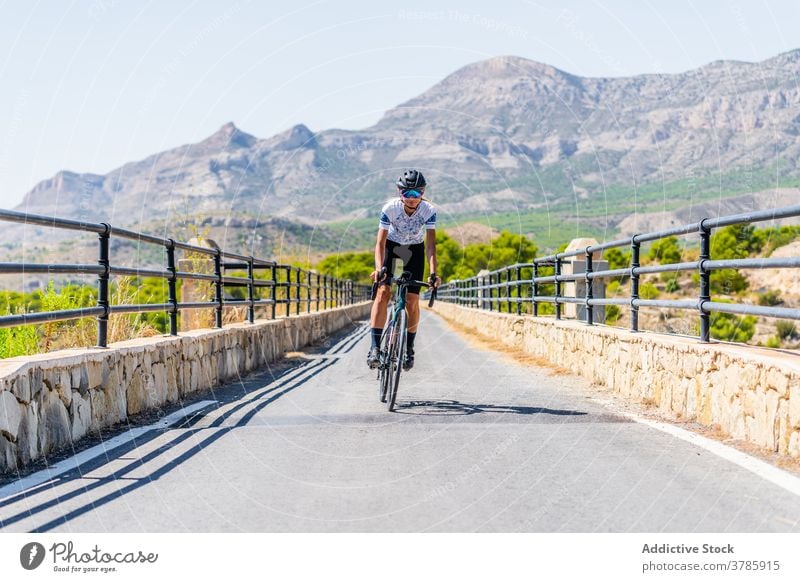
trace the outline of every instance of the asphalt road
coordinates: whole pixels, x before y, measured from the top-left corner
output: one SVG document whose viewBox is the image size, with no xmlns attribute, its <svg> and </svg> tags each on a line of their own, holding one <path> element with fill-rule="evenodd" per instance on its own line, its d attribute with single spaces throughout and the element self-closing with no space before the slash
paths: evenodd
<svg viewBox="0 0 800 582">
<path fill-rule="evenodd" d="M 505 357 L 476 347 L 450 330 L 438 316 L 425 311 L 417 346 L 417 366 L 401 378 L 397 413 L 388 413 L 378 400 L 375 374 L 364 365 L 369 339 L 365 323 L 298 357 L 201 397 L 219 402 L 172 428 L 148 431 L 137 439 L 52 480 L 0 500 L 0 531 L 114 532 L 329 531 L 688 532 L 800 532 L 800 497 L 702 448 L 619 415 L 602 405 L 580 379 L 514 363 Z"/>
</svg>

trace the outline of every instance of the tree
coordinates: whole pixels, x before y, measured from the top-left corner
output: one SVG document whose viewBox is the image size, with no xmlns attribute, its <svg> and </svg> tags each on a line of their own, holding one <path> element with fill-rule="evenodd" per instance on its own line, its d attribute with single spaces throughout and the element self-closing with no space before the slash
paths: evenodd
<svg viewBox="0 0 800 582">
<path fill-rule="evenodd" d="M 623 252 L 619 247 L 606 250 L 603 258 L 607 261 L 611 270 L 621 269 L 630 267 L 630 252 Z"/>
<path fill-rule="evenodd" d="M 333 276 L 340 279 L 349 279 L 361 283 L 371 283 L 370 275 L 374 269 L 374 254 L 370 252 L 363 252 L 359 253 L 351 252 L 330 255 L 318 263 L 317 270 L 321 273 Z"/>
<path fill-rule="evenodd" d="M 711 236 L 710 246 L 711 258 L 715 260 L 740 259 L 748 257 L 751 250 L 754 228 L 747 225 L 732 225 L 720 229 Z M 722 294 L 731 294 L 740 292 L 747 288 L 748 282 L 741 273 L 733 269 L 724 269 L 711 272 L 710 279 L 712 292 Z"/>
<path fill-rule="evenodd" d="M 650 259 L 661 264 L 673 264 L 681 262 L 682 255 L 678 240 L 674 235 L 666 238 L 655 241 L 651 246 L 648 255 Z"/>
<path fill-rule="evenodd" d="M 743 343 L 747 343 L 753 336 L 755 332 L 755 328 L 756 318 L 752 316 L 739 317 L 733 314 L 725 313 L 714 313 L 711 318 L 710 334 L 712 338 L 728 341 Z"/>
<path fill-rule="evenodd" d="M 442 278 L 442 281 L 446 281 L 452 278 L 460 278 L 456 273 L 461 268 L 464 254 L 462 249 L 458 242 L 441 230 L 437 230 L 436 235 L 437 258 L 439 271 L 438 275 Z M 426 270 L 428 265 L 426 260 Z"/>
<path fill-rule="evenodd" d="M 465 246 L 463 250 L 463 260 L 458 270 L 458 279 L 473 276 L 483 269 L 493 270 L 504 266 L 532 261 L 536 254 L 537 248 L 534 242 L 522 235 L 514 234 L 508 231 L 502 231 L 499 236 L 494 239 L 489 243 L 475 243 Z"/>
</svg>

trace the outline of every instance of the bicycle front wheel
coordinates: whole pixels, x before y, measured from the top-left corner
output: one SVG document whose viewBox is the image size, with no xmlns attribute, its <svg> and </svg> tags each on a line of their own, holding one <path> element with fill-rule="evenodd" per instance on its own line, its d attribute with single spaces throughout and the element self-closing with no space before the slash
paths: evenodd
<svg viewBox="0 0 800 582">
<path fill-rule="evenodd" d="M 390 359 L 391 365 L 388 371 L 390 375 L 389 382 L 390 386 L 387 401 L 387 407 L 390 412 L 394 410 L 399 384 L 405 350 L 407 326 L 406 313 L 404 309 L 400 313 L 395 323 L 395 327 L 392 334 L 394 340 L 392 348 L 392 356 Z"/>
<path fill-rule="evenodd" d="M 389 357 L 390 351 L 391 328 L 384 331 L 384 336 L 381 342 L 379 356 L 379 374 L 378 378 L 379 382 L 379 396 L 380 402 L 385 403 L 387 399 L 387 393 L 389 384 L 390 372 L 389 373 L 390 359 Z"/>
</svg>

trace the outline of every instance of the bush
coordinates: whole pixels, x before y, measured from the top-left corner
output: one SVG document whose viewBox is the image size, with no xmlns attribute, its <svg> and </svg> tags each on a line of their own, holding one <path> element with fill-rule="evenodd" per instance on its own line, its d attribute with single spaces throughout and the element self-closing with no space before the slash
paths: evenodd
<svg viewBox="0 0 800 582">
<path fill-rule="evenodd" d="M 753 336 L 755 332 L 755 328 L 756 318 L 752 316 L 739 317 L 733 314 L 725 313 L 715 313 L 711 315 L 711 323 L 710 334 L 712 338 L 727 341 L 742 343 L 747 343 Z"/>
<path fill-rule="evenodd" d="M 609 263 L 609 269 L 621 269 L 630 267 L 630 251 L 624 252 L 617 248 L 613 248 L 605 251 L 603 258 Z"/>
<path fill-rule="evenodd" d="M 668 293 L 676 293 L 681 289 L 676 276 L 672 276 L 667 282 L 665 290 Z"/>
<path fill-rule="evenodd" d="M 781 340 L 778 336 L 773 336 L 769 338 L 768 339 L 765 345 L 769 348 L 780 348 L 782 344 Z"/>
<path fill-rule="evenodd" d="M 6 358 L 10 358 L 23 355 L 30 355 L 38 353 L 39 349 L 39 336 L 35 327 L 30 325 L 7 328 L 0 328 L 0 359 Z"/>
<path fill-rule="evenodd" d="M 744 225 L 733 225 L 721 229 L 712 235 L 710 248 L 711 258 L 715 260 L 736 259 L 746 258 L 758 246 L 752 239 L 754 227 Z M 732 269 L 724 269 L 717 271 L 713 271 L 710 276 L 711 291 L 716 294 L 732 294 L 741 292 L 747 288 L 748 282 L 742 274 Z"/>
<path fill-rule="evenodd" d="M 780 291 L 774 290 L 769 290 L 758 296 L 758 304 L 762 306 L 774 306 L 778 305 L 783 302 L 780 297 Z"/>
<path fill-rule="evenodd" d="M 605 323 L 610 325 L 616 323 L 619 319 L 621 315 L 621 308 L 617 305 L 605 305 Z"/>
<path fill-rule="evenodd" d="M 651 246 L 648 255 L 650 259 L 661 264 L 672 264 L 681 262 L 681 251 L 677 237 L 672 236 L 655 241 Z"/>
<path fill-rule="evenodd" d="M 639 299 L 652 300 L 659 298 L 660 293 L 656 286 L 651 283 L 647 282 L 641 282 L 639 288 Z"/>
<path fill-rule="evenodd" d="M 776 330 L 779 338 L 784 340 L 793 338 L 797 334 L 795 322 L 791 321 L 784 320 L 776 321 Z"/>
</svg>

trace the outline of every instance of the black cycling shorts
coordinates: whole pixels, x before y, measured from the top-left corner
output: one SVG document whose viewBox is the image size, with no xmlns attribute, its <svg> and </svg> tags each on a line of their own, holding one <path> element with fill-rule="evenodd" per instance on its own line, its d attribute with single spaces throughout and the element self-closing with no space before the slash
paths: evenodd
<svg viewBox="0 0 800 582">
<path fill-rule="evenodd" d="M 383 266 L 386 267 L 389 274 L 399 276 L 404 271 L 410 271 L 412 274 L 412 279 L 421 281 L 424 274 L 425 262 L 425 252 L 424 243 L 413 244 L 409 245 L 402 245 L 387 239 L 385 250 Z M 420 290 L 420 286 L 408 286 L 407 291 L 409 293 L 419 294 Z M 387 284 L 386 280 L 381 284 Z"/>
</svg>

